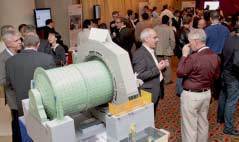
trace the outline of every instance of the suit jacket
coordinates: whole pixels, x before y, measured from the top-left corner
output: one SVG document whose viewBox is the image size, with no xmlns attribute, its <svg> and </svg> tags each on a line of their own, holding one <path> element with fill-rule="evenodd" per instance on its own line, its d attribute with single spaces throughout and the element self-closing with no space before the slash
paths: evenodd
<svg viewBox="0 0 239 142">
<path fill-rule="evenodd" d="M 0 40 L 0 53 L 1 53 L 5 50 L 6 46 L 4 42 Z"/>
<path fill-rule="evenodd" d="M 153 58 L 147 49 L 143 46 L 142 46 L 133 54 L 133 58 L 132 62 L 134 71 L 135 72 L 139 75 L 136 77 L 140 79 L 144 82 L 140 89 L 142 89 L 151 93 L 152 93 L 152 100 L 155 104 L 156 103 L 160 95 L 160 80 L 159 78 L 160 74 L 159 70 L 156 65 L 153 59 Z"/>
<path fill-rule="evenodd" d="M 11 87 L 7 85 L 6 80 L 6 75 L 5 64 L 7 60 L 11 57 L 12 57 L 6 49 L 0 54 L 0 85 L 4 87 L 5 95 L 5 100 L 8 105 L 9 105 L 10 109 L 15 109 L 15 110 L 17 109 L 16 100 L 16 96 L 13 90 L 9 88 Z"/>
<path fill-rule="evenodd" d="M 116 38 L 116 43 L 121 47 L 126 50 L 130 55 L 131 53 L 131 49 L 133 45 L 134 41 L 134 30 L 131 28 L 126 27 L 122 28 L 119 32 L 119 33 Z"/>
<path fill-rule="evenodd" d="M 47 26 L 46 26 L 43 28 L 44 38 L 45 39 L 47 40 L 49 35 L 49 33 L 56 33 L 55 29 L 53 28 L 51 28 Z"/>
<path fill-rule="evenodd" d="M 53 56 L 56 66 L 62 66 L 66 64 L 65 50 L 64 49 L 61 45 L 59 45 L 54 49 L 56 50 L 51 49 L 51 55 Z"/>
<path fill-rule="evenodd" d="M 48 41 L 49 40 L 41 39 L 40 40 L 40 45 L 38 49 L 39 52 L 48 53 L 46 54 L 51 54 L 51 50 L 50 45 Z"/>
<path fill-rule="evenodd" d="M 159 40 L 158 44 L 157 42 L 157 47 L 155 51 L 156 55 L 161 55 L 170 56 L 174 55 L 173 51 L 175 47 L 175 38 L 174 33 L 172 27 L 168 26 L 164 24 L 160 25 L 158 25 L 154 27 L 154 29 L 156 32 L 158 36 Z"/>
<path fill-rule="evenodd" d="M 7 52 L 6 48 L 0 55 L 0 84 L 3 85 L 6 83 L 6 77 L 5 68 L 5 64 L 7 60 L 8 59 L 12 56 Z"/>
<path fill-rule="evenodd" d="M 119 30 L 117 28 L 115 24 L 116 24 L 115 21 L 112 21 L 110 22 L 110 33 L 112 38 L 112 41 L 116 42 L 116 37 L 114 36 L 116 35 L 119 34 Z M 113 33 L 115 33 L 113 34 Z M 114 34 L 116 34 L 114 35 Z"/>
<path fill-rule="evenodd" d="M 56 66 L 55 65 L 55 64 L 52 56 L 44 53 L 39 52 L 32 50 L 26 50 L 26 49 L 19 53 L 17 54 L 11 58 L 9 58 L 6 62 L 6 78 L 9 82 L 9 84 L 15 92 L 16 94 L 16 101 L 20 115 L 22 115 L 22 109 L 21 100 L 28 98 L 28 92 L 30 88 L 30 83 L 33 78 L 34 72 L 37 67 L 43 67 L 44 69 L 48 69 Z"/>
</svg>

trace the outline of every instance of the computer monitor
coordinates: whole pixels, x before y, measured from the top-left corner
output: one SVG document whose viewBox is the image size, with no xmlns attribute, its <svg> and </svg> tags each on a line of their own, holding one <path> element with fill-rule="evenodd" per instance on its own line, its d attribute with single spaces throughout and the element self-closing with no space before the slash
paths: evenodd
<svg viewBox="0 0 239 142">
<path fill-rule="evenodd" d="M 207 6 L 208 5 L 209 6 L 209 10 L 215 10 L 219 8 L 219 1 L 205 1 L 204 4 L 204 10 Z"/>
<path fill-rule="evenodd" d="M 36 27 L 39 28 L 46 26 L 45 21 L 48 19 L 52 19 L 51 14 L 51 9 L 49 8 L 39 8 L 41 9 L 37 8 L 39 9 L 34 9 L 34 13 L 35 17 Z"/>
</svg>

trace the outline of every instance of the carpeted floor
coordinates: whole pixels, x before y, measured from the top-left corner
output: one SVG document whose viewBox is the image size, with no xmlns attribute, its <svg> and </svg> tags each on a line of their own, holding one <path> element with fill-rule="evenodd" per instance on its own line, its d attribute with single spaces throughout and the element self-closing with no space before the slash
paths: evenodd
<svg viewBox="0 0 239 142">
<path fill-rule="evenodd" d="M 180 124 L 181 120 L 180 111 L 180 98 L 175 95 L 175 86 L 176 72 L 175 74 L 177 64 L 177 60 L 176 59 L 172 62 L 173 70 L 173 75 L 174 83 L 169 85 L 165 86 L 165 96 L 163 100 L 160 100 L 158 109 L 156 115 L 156 127 L 165 129 L 170 132 L 170 137 L 169 142 L 181 142 L 181 131 Z M 223 131 L 223 124 L 219 124 L 216 122 L 217 106 L 217 101 L 212 99 L 212 103 L 210 105 L 209 114 L 208 116 L 210 129 L 209 130 L 209 142 L 239 142 L 239 137 L 232 137 L 228 135 L 223 134 L 222 129 Z M 239 109 L 235 115 L 235 127 L 236 125 L 239 130 Z"/>
</svg>

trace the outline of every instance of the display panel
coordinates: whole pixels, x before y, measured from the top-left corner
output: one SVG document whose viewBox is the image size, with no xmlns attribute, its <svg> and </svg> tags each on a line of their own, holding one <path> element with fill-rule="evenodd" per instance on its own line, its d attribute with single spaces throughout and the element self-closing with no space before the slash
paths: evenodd
<svg viewBox="0 0 239 142">
<path fill-rule="evenodd" d="M 39 28 L 46 26 L 45 23 L 45 22 L 47 19 L 51 19 L 51 9 L 49 8 L 43 8 L 41 9 L 35 9 L 34 12 L 35 17 L 36 27 Z"/>
<path fill-rule="evenodd" d="M 205 1 L 204 4 L 204 9 L 208 6 L 209 6 L 209 10 L 215 10 L 219 8 L 219 1 Z"/>
</svg>

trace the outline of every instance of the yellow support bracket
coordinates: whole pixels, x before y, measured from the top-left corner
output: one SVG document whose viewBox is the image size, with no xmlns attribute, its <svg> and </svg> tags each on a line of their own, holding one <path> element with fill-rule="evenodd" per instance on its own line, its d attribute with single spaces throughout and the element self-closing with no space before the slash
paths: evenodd
<svg viewBox="0 0 239 142">
<path fill-rule="evenodd" d="M 151 93 L 141 90 L 141 95 L 138 97 L 132 100 L 130 100 L 122 104 L 117 104 L 109 103 L 109 112 L 113 115 L 117 116 L 122 114 L 130 112 L 135 109 L 151 103 L 152 101 L 151 97 Z"/>
</svg>

